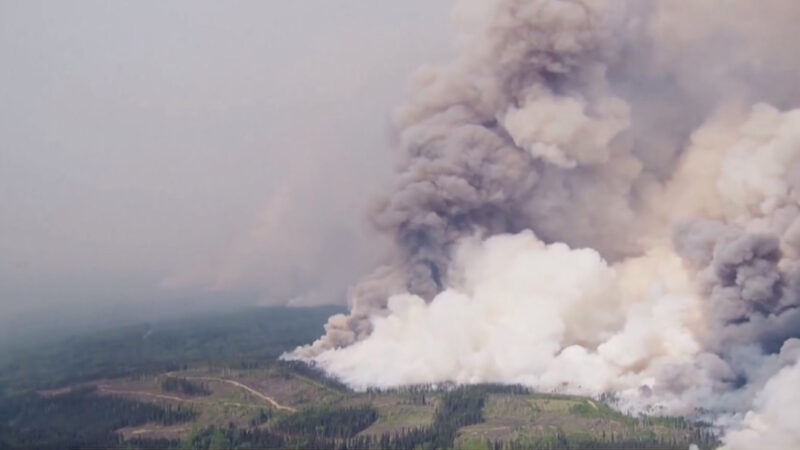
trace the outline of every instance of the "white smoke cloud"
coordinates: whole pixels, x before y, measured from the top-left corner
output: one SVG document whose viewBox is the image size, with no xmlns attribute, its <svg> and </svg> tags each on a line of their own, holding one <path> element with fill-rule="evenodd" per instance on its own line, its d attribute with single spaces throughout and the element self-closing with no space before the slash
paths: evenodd
<svg viewBox="0 0 800 450">
<path fill-rule="evenodd" d="M 690 363 L 701 348 L 691 327 L 699 325 L 700 305 L 676 255 L 661 251 L 611 267 L 592 249 L 571 249 L 563 244 L 544 244 L 528 231 L 515 235 L 498 235 L 483 241 L 468 239 L 459 246 L 450 276 L 455 283 L 429 302 L 407 293 L 389 298 L 387 315 L 374 317 L 372 335 L 350 346 L 325 352 L 315 359 L 319 365 L 357 388 L 452 381 L 463 383 L 492 382 L 520 383 L 543 390 L 593 394 L 605 392 L 637 391 L 643 386 L 651 384 L 663 367 Z"/>
<path fill-rule="evenodd" d="M 579 165 L 599 164 L 606 163 L 610 156 L 608 152 L 610 141 L 629 126 L 628 109 L 626 102 L 614 98 L 602 99 L 596 106 L 598 118 L 588 116 L 586 112 L 586 104 L 579 99 L 558 97 L 546 94 L 541 98 L 530 99 L 522 108 L 509 109 L 503 120 L 503 125 L 510 134 L 516 145 L 527 150 L 534 156 L 560 167 L 573 168 Z"/>
<path fill-rule="evenodd" d="M 351 315 L 331 318 L 324 337 L 286 357 L 310 360 L 356 388 L 453 381 L 519 383 L 541 390 L 597 395 L 613 391 L 628 409 L 711 417 L 731 432 L 725 442 L 747 448 L 773 430 L 773 445 L 787 447 L 799 428 L 780 416 L 789 404 L 773 398 L 795 378 L 795 339 L 800 333 L 800 113 L 800 65 L 778 49 L 794 28 L 786 18 L 800 16 L 800 3 L 784 0 L 755 8 L 751 2 L 732 0 L 708 21 L 709 5 L 692 1 L 496 0 L 489 5 L 465 0 L 456 10 L 461 55 L 450 65 L 422 70 L 414 80 L 411 98 L 396 113 L 397 144 L 403 152 L 396 189 L 377 205 L 371 219 L 396 243 L 396 261 L 368 278 L 350 293 Z"/>
</svg>

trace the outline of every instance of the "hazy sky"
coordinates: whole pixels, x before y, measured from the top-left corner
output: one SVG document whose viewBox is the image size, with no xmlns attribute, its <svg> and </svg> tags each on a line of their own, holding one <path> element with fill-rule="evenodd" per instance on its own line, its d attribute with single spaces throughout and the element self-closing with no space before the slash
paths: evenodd
<svg viewBox="0 0 800 450">
<path fill-rule="evenodd" d="M 0 1 L 0 319 L 59 305 L 88 309 L 98 304 L 201 302 L 323 303 L 342 302 L 341 292 L 380 254 L 380 244 L 366 235 L 362 212 L 369 198 L 389 180 L 392 156 L 387 137 L 389 113 L 401 96 L 407 78 L 417 65 L 444 60 L 448 52 L 449 0 L 388 2 L 362 0 L 224 1 L 17 1 Z"/>
</svg>

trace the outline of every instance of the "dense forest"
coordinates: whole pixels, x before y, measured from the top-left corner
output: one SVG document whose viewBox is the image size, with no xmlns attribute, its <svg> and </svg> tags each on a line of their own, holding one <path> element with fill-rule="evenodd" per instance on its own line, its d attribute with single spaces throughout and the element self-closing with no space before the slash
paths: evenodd
<svg viewBox="0 0 800 450">
<path fill-rule="evenodd" d="M 332 438 L 351 438 L 361 431 L 365 429 L 377 420 L 378 414 L 374 408 L 365 406 L 343 408 L 324 408 L 304 410 L 297 413 L 281 417 L 269 425 L 274 432 L 284 435 L 311 435 Z"/>
<path fill-rule="evenodd" d="M 133 324 L 118 328 L 92 331 L 57 341 L 40 343 L 31 348 L 23 342 L 0 353 L 0 396 L 33 389 L 55 388 L 95 379 L 158 373 L 177 370 L 188 364 L 196 363 L 237 366 L 245 366 L 273 360 L 286 351 L 314 340 L 322 331 L 322 326 L 330 315 L 342 311 L 339 307 L 299 308 L 253 308 L 235 312 L 204 315 L 163 322 Z"/>
<path fill-rule="evenodd" d="M 76 388 L 64 394 L 53 396 L 43 396 L 32 393 L 21 394 L 4 400 L 0 406 L 0 448 L 33 448 L 44 449 L 83 448 L 104 448 L 119 447 L 124 445 L 114 430 L 124 427 L 153 423 L 168 425 L 191 421 L 196 417 L 196 412 L 190 409 L 165 407 L 112 397 L 97 395 L 92 387 Z"/>
<path fill-rule="evenodd" d="M 161 388 L 164 392 L 177 393 L 192 396 L 206 396 L 212 394 L 207 384 L 193 382 L 184 378 L 166 376 L 161 383 Z"/>
</svg>

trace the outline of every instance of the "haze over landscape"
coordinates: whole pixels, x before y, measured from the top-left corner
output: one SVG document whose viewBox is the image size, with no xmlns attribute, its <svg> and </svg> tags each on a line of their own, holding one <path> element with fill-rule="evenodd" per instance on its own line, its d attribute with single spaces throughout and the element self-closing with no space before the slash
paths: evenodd
<svg viewBox="0 0 800 450">
<path fill-rule="evenodd" d="M 78 7 L 32 2 L 2 2 L 0 55 L 12 63 L 0 75 L 4 97 L 0 135 L 0 324 L 17 340 L 50 312 L 69 311 L 68 324 L 115 322 L 133 327 L 20 355 L 0 368 L 0 395 L 5 384 L 10 406 L 0 409 L 14 445 L 29 441 L 25 411 L 58 409 L 63 394 L 88 402 L 107 398 L 155 402 L 159 411 L 124 403 L 139 416 L 121 417 L 74 441 L 145 446 L 343 448 L 800 448 L 800 132 L 800 68 L 793 39 L 800 8 L 794 0 L 697 2 L 686 0 L 460 0 L 386 5 L 352 1 L 333 4 L 252 2 L 83 3 Z M 99 353 L 86 367 L 68 357 L 85 346 Z M 38 432 L 37 442 L 63 442 L 59 431 Z M 175 324 L 167 319 L 200 310 L 213 313 Z M 233 404 L 247 412 L 219 412 L 219 404 Z"/>
<path fill-rule="evenodd" d="M 0 55 L 3 59 L 0 146 L 0 318 L 7 319 L 32 310 L 94 308 L 115 304 L 134 307 L 143 303 L 197 302 L 199 296 L 207 303 L 323 304 L 344 302 L 344 290 L 376 259 L 376 244 L 364 226 L 363 211 L 371 193 L 388 184 L 392 157 L 387 145 L 389 113 L 401 96 L 407 75 L 424 62 L 440 60 L 451 51 L 447 38 L 448 2 L 414 1 L 382 5 L 360 2 L 256 2 L 172 1 L 167 3 L 8 1 L 0 3 Z"/>
</svg>

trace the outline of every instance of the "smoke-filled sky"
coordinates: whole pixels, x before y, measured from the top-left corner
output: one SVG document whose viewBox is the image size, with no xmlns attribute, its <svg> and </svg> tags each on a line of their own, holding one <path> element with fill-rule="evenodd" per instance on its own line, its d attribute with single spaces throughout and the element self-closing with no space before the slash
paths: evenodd
<svg viewBox="0 0 800 450">
<path fill-rule="evenodd" d="M 714 420 L 728 448 L 800 448 L 795 408 L 800 362 L 800 72 L 795 41 L 800 5 L 796 0 L 703 2 L 691 0 L 458 0 L 451 14 L 449 1 L 373 2 L 351 0 L 332 2 L 4 2 L 0 11 L 0 292 L 2 317 L 54 306 L 210 304 L 266 303 L 300 305 L 344 301 L 346 287 L 349 312 L 331 317 L 321 338 L 284 356 L 313 362 L 355 388 L 441 382 L 520 382 L 536 389 L 592 395 L 616 394 L 622 406 Z"/>
<path fill-rule="evenodd" d="M 800 430 L 794 405 L 800 372 L 800 70 L 794 42 L 800 6 L 796 0 L 703 2 L 691 0 L 459 0 L 454 11 L 456 54 L 446 62 L 421 69 L 394 115 L 395 147 L 400 151 L 392 188 L 378 197 L 368 215 L 376 229 L 392 240 L 392 258 L 371 270 L 348 293 L 349 313 L 332 315 L 321 338 L 284 356 L 314 363 L 356 389 L 423 383 L 521 383 L 537 390 L 615 396 L 620 407 L 701 418 L 721 427 L 727 449 L 800 448 Z"/>
<path fill-rule="evenodd" d="M 401 98 L 406 78 L 418 65 L 443 59 L 451 52 L 448 35 L 450 1 L 369 2 L 360 0 L 320 1 L 72 1 L 0 1 L 0 280 L 0 319 L 55 306 L 90 308 L 99 304 L 192 301 L 314 304 L 344 302 L 343 290 L 379 257 L 381 247 L 362 222 L 370 194 L 380 187 L 392 169 L 388 125 L 391 108 Z"/>
</svg>

